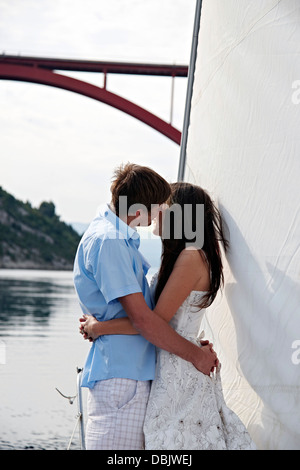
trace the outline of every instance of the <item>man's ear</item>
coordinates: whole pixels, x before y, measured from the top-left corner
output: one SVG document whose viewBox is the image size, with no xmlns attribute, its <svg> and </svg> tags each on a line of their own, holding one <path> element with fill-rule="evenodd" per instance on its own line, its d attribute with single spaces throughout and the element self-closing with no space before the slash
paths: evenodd
<svg viewBox="0 0 300 470">
<path fill-rule="evenodd" d="M 142 215 L 140 210 L 137 210 L 135 214 L 135 217 L 134 222 L 138 225 L 139 225 L 138 220 L 140 220 Z"/>
<path fill-rule="evenodd" d="M 139 225 L 139 222 L 138 222 L 141 218 L 141 211 L 139 210 L 138 209 L 135 213 L 135 215 L 133 215 L 129 218 L 131 218 L 130 224 L 129 222 L 129 226 L 134 227 Z"/>
</svg>

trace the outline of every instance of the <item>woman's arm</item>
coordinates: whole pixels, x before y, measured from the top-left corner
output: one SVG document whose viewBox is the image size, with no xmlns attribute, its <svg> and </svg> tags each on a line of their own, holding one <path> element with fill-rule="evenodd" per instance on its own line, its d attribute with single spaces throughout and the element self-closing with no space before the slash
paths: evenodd
<svg viewBox="0 0 300 470">
<path fill-rule="evenodd" d="M 201 286 L 207 285 L 208 271 L 207 264 L 203 258 L 196 249 L 186 249 L 181 252 L 178 258 L 171 274 L 160 296 L 154 311 L 158 315 L 165 320 L 169 322 L 187 297 L 194 288 L 201 290 Z M 100 322 L 90 315 L 84 315 L 80 320 L 81 324 L 80 331 L 83 335 L 85 339 L 89 339 L 93 340 L 102 335 L 115 334 L 124 334 L 128 335 L 139 334 L 132 324 L 128 317 L 104 321 Z M 205 286 L 202 290 L 206 290 Z"/>
<path fill-rule="evenodd" d="M 134 327 L 128 317 L 126 317 L 104 321 L 103 322 L 99 321 L 91 315 L 84 315 L 78 320 L 81 322 L 79 329 L 80 333 L 83 334 L 84 339 L 88 339 L 92 341 L 103 335 L 120 334 L 130 335 L 134 335 L 139 334 L 137 330 Z"/>
</svg>

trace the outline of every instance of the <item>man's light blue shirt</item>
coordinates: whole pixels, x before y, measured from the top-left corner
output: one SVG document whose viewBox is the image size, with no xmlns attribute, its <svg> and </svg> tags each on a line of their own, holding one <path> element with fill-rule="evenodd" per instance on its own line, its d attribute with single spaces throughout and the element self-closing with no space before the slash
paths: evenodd
<svg viewBox="0 0 300 470">
<path fill-rule="evenodd" d="M 149 286 L 146 277 L 150 265 L 138 250 L 140 242 L 139 234 L 120 219 L 105 205 L 100 211 L 98 215 L 92 222 L 80 241 L 74 264 L 74 281 L 75 287 L 83 313 L 94 315 L 98 320 L 103 321 L 127 316 L 118 299 L 129 294 L 142 292 L 148 307 L 153 308 Z M 117 377 L 128 378 L 138 380 L 153 380 L 155 375 L 155 347 L 140 335 L 103 335 L 93 342 L 84 367 L 82 382 L 82 386 L 92 388 L 96 381 Z"/>
</svg>

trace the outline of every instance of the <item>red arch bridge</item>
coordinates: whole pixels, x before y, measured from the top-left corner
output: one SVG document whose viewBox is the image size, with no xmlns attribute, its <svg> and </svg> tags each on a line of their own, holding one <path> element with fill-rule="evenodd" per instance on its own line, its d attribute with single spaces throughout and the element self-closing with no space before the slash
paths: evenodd
<svg viewBox="0 0 300 470">
<path fill-rule="evenodd" d="M 188 73 L 188 66 L 182 65 L 168 65 L 133 63 L 110 62 L 83 60 L 57 59 L 4 55 L 0 56 L 0 79 L 5 80 L 9 80 L 22 81 L 46 85 L 63 89 L 77 93 L 99 101 L 111 106 L 132 116 L 150 126 L 170 139 L 179 145 L 181 140 L 181 132 L 172 126 L 172 122 L 167 122 L 134 103 L 106 89 L 107 74 L 128 74 L 141 75 L 168 76 L 172 77 L 171 110 L 171 116 L 170 121 L 172 120 L 172 116 L 174 81 L 174 77 L 187 77 Z M 71 71 L 104 73 L 104 80 L 103 87 L 99 87 L 90 83 L 67 76 L 56 71 Z"/>
</svg>

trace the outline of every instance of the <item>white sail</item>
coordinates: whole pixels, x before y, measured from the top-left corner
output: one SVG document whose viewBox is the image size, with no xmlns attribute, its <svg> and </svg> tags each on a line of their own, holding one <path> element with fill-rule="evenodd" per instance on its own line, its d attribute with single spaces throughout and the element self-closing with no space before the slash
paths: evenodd
<svg viewBox="0 0 300 470">
<path fill-rule="evenodd" d="M 213 340 L 222 362 L 222 378 L 227 402 L 242 419 L 260 449 L 300 449 L 300 4 L 298 0 L 203 0 L 192 100 L 184 179 L 200 185 L 208 190 L 219 206 L 226 224 L 231 246 L 225 262 L 225 288 L 207 312 L 205 334 Z"/>
</svg>

